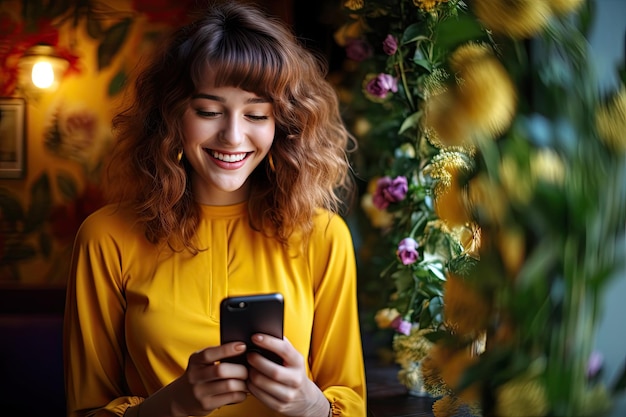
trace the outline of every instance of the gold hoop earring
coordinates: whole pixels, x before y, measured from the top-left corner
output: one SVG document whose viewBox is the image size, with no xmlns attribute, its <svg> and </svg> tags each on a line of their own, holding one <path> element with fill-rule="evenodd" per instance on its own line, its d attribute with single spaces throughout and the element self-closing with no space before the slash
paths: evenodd
<svg viewBox="0 0 626 417">
<path fill-rule="evenodd" d="M 276 172 L 276 171 L 272 155 L 271 153 L 268 153 L 268 161 L 270 168 L 272 172 Z"/>
<path fill-rule="evenodd" d="M 182 159 L 183 155 L 183 151 L 182 149 L 178 152 L 177 157 L 177 162 L 181 163 L 180 162 Z"/>
</svg>

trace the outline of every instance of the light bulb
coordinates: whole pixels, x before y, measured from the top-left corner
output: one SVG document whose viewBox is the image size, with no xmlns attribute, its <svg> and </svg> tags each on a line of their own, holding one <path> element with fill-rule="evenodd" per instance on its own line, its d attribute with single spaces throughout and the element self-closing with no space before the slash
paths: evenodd
<svg viewBox="0 0 626 417">
<path fill-rule="evenodd" d="M 41 61 L 34 64 L 32 70 L 32 81 L 35 86 L 42 89 L 48 88 L 52 86 L 54 82 L 54 72 L 52 66 L 49 62 Z"/>
</svg>

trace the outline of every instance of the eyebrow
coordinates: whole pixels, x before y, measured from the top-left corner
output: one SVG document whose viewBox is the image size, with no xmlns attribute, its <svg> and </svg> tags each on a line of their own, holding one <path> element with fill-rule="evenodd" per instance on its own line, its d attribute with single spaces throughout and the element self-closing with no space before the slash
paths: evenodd
<svg viewBox="0 0 626 417">
<path fill-rule="evenodd" d="M 192 99 L 206 99 L 215 101 L 223 103 L 226 102 L 225 98 L 209 94 L 201 93 L 192 95 Z M 251 97 L 246 100 L 246 104 L 268 103 L 272 102 L 268 98 L 258 97 Z"/>
</svg>

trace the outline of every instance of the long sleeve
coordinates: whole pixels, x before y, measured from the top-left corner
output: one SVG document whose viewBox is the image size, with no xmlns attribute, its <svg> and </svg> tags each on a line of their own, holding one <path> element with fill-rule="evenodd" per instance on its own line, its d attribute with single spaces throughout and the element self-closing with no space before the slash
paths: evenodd
<svg viewBox="0 0 626 417">
<path fill-rule="evenodd" d="M 285 298 L 285 335 L 301 354 L 309 359 L 307 371 L 334 406 L 335 416 L 360 417 L 365 415 L 365 383 L 356 299 L 356 269 L 352 241 L 348 228 L 341 218 L 325 213 L 316 218 L 316 225 L 307 254 L 288 252 L 279 242 L 250 228 L 244 203 L 234 206 L 202 207 L 202 219 L 196 231 L 198 240 L 210 248 L 196 255 L 159 249 L 147 241 L 130 214 L 109 207 L 95 213 L 86 220 L 76 238 L 67 295 L 64 335 L 66 385 L 69 416 L 122 416 L 129 406 L 137 404 L 182 374 L 192 352 L 219 344 L 219 303 L 226 296 L 258 293 L 281 292 Z M 259 417 L 275 417 L 280 416 L 250 395 L 246 401 L 215 410 L 211 416 L 238 417 L 252 415 Z"/>
<path fill-rule="evenodd" d="M 315 252 L 312 257 L 312 264 L 316 280 L 315 297 L 315 318 L 312 331 L 311 354 L 311 371 L 315 380 L 333 405 L 333 415 L 357 417 L 366 416 L 366 390 L 363 358 L 358 315 L 356 291 L 356 267 L 354 251 L 351 235 L 344 221 L 338 216 L 333 216 L 328 226 L 320 228 L 318 239 L 322 239 L 323 243 L 313 245 Z"/>
<path fill-rule="evenodd" d="M 68 281 L 64 325 L 64 355 L 68 416 L 78 416 L 123 415 L 127 408 L 140 402 L 142 398 L 126 395 L 124 368 L 124 318 L 125 302 L 123 290 L 120 249 L 107 232 L 113 225 L 98 221 L 92 218 L 84 223 L 76 238 L 70 276 Z"/>
</svg>

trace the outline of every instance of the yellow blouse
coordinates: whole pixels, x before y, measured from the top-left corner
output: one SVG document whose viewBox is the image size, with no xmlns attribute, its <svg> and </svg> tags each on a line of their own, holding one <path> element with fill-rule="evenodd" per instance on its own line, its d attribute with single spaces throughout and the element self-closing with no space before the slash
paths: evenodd
<svg viewBox="0 0 626 417">
<path fill-rule="evenodd" d="M 202 206 L 202 219 L 197 231 L 198 240 L 208 248 L 195 256 L 185 252 L 173 253 L 149 243 L 131 215 L 109 205 L 91 215 L 83 224 L 76 238 L 68 287 L 64 332 L 67 403 L 69 416 L 122 416 L 129 406 L 134 405 L 184 373 L 191 352 L 219 344 L 219 303 L 226 296 L 274 292 L 283 293 L 285 302 L 284 334 L 307 361 L 307 373 L 332 403 L 334 415 L 361 417 L 366 415 L 366 390 L 356 297 L 356 269 L 351 235 L 344 221 L 338 216 L 325 212 L 316 217 L 314 230 L 308 249 L 302 254 L 287 250 L 278 242 L 249 227 L 246 202 L 231 206 Z M 215 410 L 210 416 L 278 416 L 251 395 L 244 402 Z"/>
</svg>

